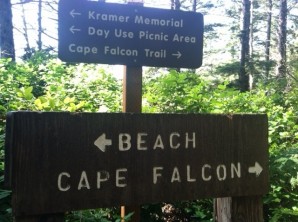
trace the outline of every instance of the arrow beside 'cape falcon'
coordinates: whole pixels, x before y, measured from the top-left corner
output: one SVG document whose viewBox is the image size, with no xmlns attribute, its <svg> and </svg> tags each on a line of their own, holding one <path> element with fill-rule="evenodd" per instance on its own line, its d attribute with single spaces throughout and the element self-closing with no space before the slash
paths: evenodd
<svg viewBox="0 0 298 222">
<path fill-rule="evenodd" d="M 98 147 L 102 152 L 105 152 L 106 151 L 106 147 L 112 145 L 112 141 L 111 139 L 107 139 L 106 136 L 105 132 L 104 134 L 103 134 L 97 138 L 97 139 L 94 143 L 94 145 Z"/>
<path fill-rule="evenodd" d="M 256 175 L 257 178 L 261 173 L 263 170 L 263 169 L 258 162 L 255 162 L 255 166 L 251 167 L 250 166 L 248 170 L 249 172 L 249 173 L 253 174 L 257 174 Z"/>
</svg>

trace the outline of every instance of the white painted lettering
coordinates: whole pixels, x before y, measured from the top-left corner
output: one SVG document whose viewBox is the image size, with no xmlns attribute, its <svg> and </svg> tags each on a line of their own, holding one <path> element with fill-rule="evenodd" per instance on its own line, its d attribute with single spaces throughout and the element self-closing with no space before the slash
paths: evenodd
<svg viewBox="0 0 298 222">
<path fill-rule="evenodd" d="M 153 51 L 153 50 L 148 49 L 144 49 L 145 53 L 146 58 L 147 57 L 151 57 L 150 58 L 152 57 L 157 58 L 166 58 L 166 50 Z"/>
<path fill-rule="evenodd" d="M 109 173 L 110 172 L 104 171 L 101 171 L 97 172 L 97 189 L 100 189 L 101 187 L 101 183 L 104 182 L 108 181 L 110 176 Z"/>
<path fill-rule="evenodd" d="M 115 37 L 120 38 L 126 38 L 133 39 L 134 37 L 134 33 L 132 32 L 124 31 L 121 29 L 115 29 L 115 33 L 114 31 Z"/>
<path fill-rule="evenodd" d="M 119 142 L 118 146 L 120 151 L 125 151 L 130 150 L 131 146 L 131 137 L 130 135 L 125 133 L 121 133 L 120 135 L 119 133 Z"/>
<path fill-rule="evenodd" d="M 110 30 L 98 29 L 97 29 L 93 27 L 88 27 L 88 35 L 98 35 L 96 36 L 104 37 L 105 39 L 109 37 Z"/>
<path fill-rule="evenodd" d="M 196 182 L 196 179 L 195 178 L 191 178 L 191 177 L 190 174 L 191 176 L 190 169 L 191 169 L 189 164 L 188 166 L 187 164 L 187 182 Z"/>
<path fill-rule="evenodd" d="M 59 191 L 65 192 L 69 190 L 71 187 L 69 184 L 65 184 L 67 185 L 63 187 L 62 184 L 62 177 L 65 177 L 70 178 L 70 174 L 66 172 L 63 172 L 59 174 L 58 179 L 58 187 Z"/>
<path fill-rule="evenodd" d="M 238 161 L 237 166 L 237 168 L 234 163 L 231 163 L 231 178 L 234 178 L 235 176 L 235 172 L 238 178 L 241 178 L 241 165 Z"/>
<path fill-rule="evenodd" d="M 167 42 L 169 38 L 169 36 L 168 35 L 163 33 L 164 32 L 158 33 L 151 33 L 147 31 L 140 31 L 139 34 L 139 39 L 144 40 L 159 41 L 163 41 Z"/>
<path fill-rule="evenodd" d="M 94 16 L 95 12 L 96 11 L 89 11 L 88 15 L 88 19 L 95 19 L 95 14 Z"/>
<path fill-rule="evenodd" d="M 98 52 L 98 49 L 95 47 L 84 46 L 72 44 L 70 44 L 68 48 L 70 52 L 75 53 L 80 53 L 84 55 L 84 56 L 90 53 L 95 54 L 99 53 Z"/>
<path fill-rule="evenodd" d="M 111 22 L 118 22 L 122 23 L 126 22 L 127 23 L 130 17 L 129 16 L 125 16 L 113 14 L 107 14 L 95 13 L 95 11 L 89 11 L 88 14 L 88 19 L 93 20 L 97 20 Z"/>
<path fill-rule="evenodd" d="M 210 171 L 211 170 L 211 166 L 209 164 L 205 164 L 202 168 L 202 179 L 205 181 L 210 181 L 212 179 L 211 175 L 207 176 L 206 175 L 206 169 L 207 167 Z"/>
<path fill-rule="evenodd" d="M 168 27 L 182 28 L 183 26 L 183 19 L 179 20 L 175 20 L 174 18 L 170 19 L 164 19 L 148 18 L 144 18 L 144 17 L 140 15 L 136 15 L 134 20 L 135 24 L 139 24 L 155 26 Z"/>
<path fill-rule="evenodd" d="M 159 169 L 159 171 L 163 170 L 163 167 L 154 167 L 153 170 L 153 184 L 156 184 L 157 182 L 157 178 L 162 176 L 162 174 L 157 172 Z"/>
<path fill-rule="evenodd" d="M 137 150 L 147 150 L 147 147 L 145 146 L 143 146 L 146 142 L 143 137 L 145 137 L 149 134 L 145 133 L 138 133 L 137 136 Z"/>
<path fill-rule="evenodd" d="M 186 133 L 185 144 L 185 145 L 186 150 L 189 146 L 189 143 L 192 142 L 192 148 L 196 148 L 196 135 L 194 131 L 192 134 L 192 138 L 190 138 L 188 133 Z"/>
<path fill-rule="evenodd" d="M 154 151 L 157 147 L 158 148 L 164 149 L 164 145 L 162 140 L 161 135 L 158 135 L 154 144 L 153 149 Z"/>
<path fill-rule="evenodd" d="M 124 49 L 119 47 L 113 48 L 108 47 L 110 46 L 105 46 L 104 49 L 104 54 L 108 55 L 119 56 L 126 56 L 130 57 L 132 56 L 137 57 L 138 55 L 138 50 L 126 49 Z"/>
<path fill-rule="evenodd" d="M 180 147 L 180 143 L 176 143 L 174 146 L 174 140 L 173 142 L 175 136 L 176 137 L 180 137 L 180 134 L 175 132 L 170 134 L 170 139 L 169 137 L 170 141 L 170 147 L 173 149 L 178 149 Z"/>
<path fill-rule="evenodd" d="M 121 181 L 126 180 L 126 177 L 120 176 L 120 173 L 126 173 L 127 171 L 127 169 L 125 168 L 121 168 L 123 169 L 117 169 L 116 172 L 116 187 L 126 187 L 127 185 L 127 184 L 123 182 L 121 184 Z"/>
<path fill-rule="evenodd" d="M 123 23 L 124 22 L 128 22 L 128 21 L 130 17 L 128 16 L 119 16 L 118 19 L 119 22 Z"/>
<path fill-rule="evenodd" d="M 218 180 L 221 181 L 226 180 L 227 174 L 226 166 L 224 165 L 219 165 L 218 167 L 217 165 L 216 171 Z"/>
<path fill-rule="evenodd" d="M 90 190 L 90 187 L 86 172 L 84 171 L 82 171 L 80 179 L 78 186 L 78 190 L 81 190 L 83 188 L 88 188 L 86 189 Z"/>
<path fill-rule="evenodd" d="M 174 167 L 173 173 L 172 174 L 171 183 L 176 182 L 181 182 L 181 179 L 179 171 L 177 167 Z"/>
<path fill-rule="evenodd" d="M 173 38 L 173 42 L 178 42 L 182 43 L 180 42 L 187 43 L 196 43 L 196 37 L 186 36 L 180 36 L 177 34 L 175 34 Z"/>
</svg>

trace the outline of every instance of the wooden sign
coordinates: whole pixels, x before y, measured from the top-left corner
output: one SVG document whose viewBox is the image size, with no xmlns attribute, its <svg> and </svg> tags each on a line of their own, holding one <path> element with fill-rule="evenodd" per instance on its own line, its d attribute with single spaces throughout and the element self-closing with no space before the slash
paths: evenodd
<svg viewBox="0 0 298 222">
<path fill-rule="evenodd" d="M 203 39 L 203 15 L 199 13 L 143 7 L 135 4 L 130 4 L 100 3 L 96 1 L 78 0 L 59 0 L 59 7 L 58 31 L 59 35 L 59 58 L 64 61 L 71 62 L 99 63 L 114 64 L 122 64 L 132 66 L 140 66 L 198 68 L 202 63 Z"/>
<path fill-rule="evenodd" d="M 13 211 L 16 216 L 63 212 L 74 210 L 125 205 L 137 205 L 147 203 L 184 200 L 212 197 L 262 195 L 268 192 L 268 146 L 267 142 L 268 134 L 267 117 L 263 115 L 242 115 L 156 114 L 61 113 L 41 112 L 13 112 L 8 114 L 6 137 L 6 170 L 5 181 L 11 186 L 13 193 Z"/>
</svg>

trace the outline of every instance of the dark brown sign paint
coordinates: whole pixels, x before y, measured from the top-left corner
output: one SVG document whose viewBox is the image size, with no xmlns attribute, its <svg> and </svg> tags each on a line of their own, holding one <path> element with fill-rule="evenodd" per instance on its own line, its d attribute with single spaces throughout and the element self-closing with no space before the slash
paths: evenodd
<svg viewBox="0 0 298 222">
<path fill-rule="evenodd" d="M 103 113 L 66 113 L 44 112 L 13 112 L 8 114 L 6 138 L 6 169 L 5 181 L 10 184 L 13 191 L 13 210 L 16 215 L 44 214 L 74 210 L 125 205 L 136 205 L 155 202 L 185 200 L 214 197 L 261 195 L 268 192 L 268 128 L 266 115 L 231 115 L 187 114 L 147 114 Z"/>
</svg>

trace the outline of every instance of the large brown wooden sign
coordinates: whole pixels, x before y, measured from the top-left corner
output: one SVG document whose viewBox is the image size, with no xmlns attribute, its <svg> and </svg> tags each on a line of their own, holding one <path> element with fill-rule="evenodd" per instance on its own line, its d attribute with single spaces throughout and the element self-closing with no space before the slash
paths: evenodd
<svg viewBox="0 0 298 222">
<path fill-rule="evenodd" d="M 213 197 L 261 195 L 268 191 L 268 172 L 267 117 L 263 115 L 247 115 L 139 114 L 75 113 L 12 112 L 8 114 L 6 138 L 6 171 L 5 180 L 11 187 L 13 191 L 13 209 L 16 216 L 54 213 L 82 209 L 126 205 L 135 205 L 155 202 L 184 200 Z"/>
</svg>

